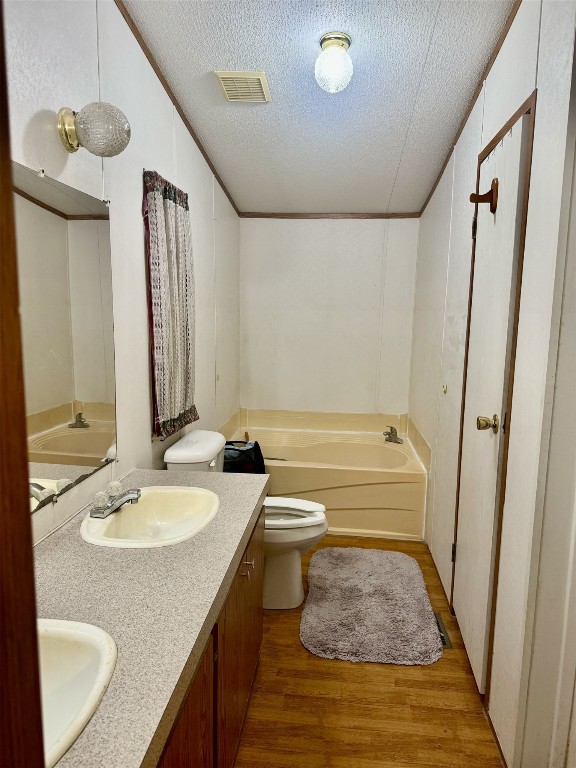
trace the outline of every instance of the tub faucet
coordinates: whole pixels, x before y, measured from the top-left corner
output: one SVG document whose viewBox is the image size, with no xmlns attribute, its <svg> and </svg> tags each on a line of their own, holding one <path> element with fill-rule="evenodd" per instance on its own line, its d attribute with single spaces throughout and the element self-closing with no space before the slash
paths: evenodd
<svg viewBox="0 0 576 768">
<path fill-rule="evenodd" d="M 394 427 L 389 425 L 388 428 L 389 431 L 382 432 L 385 437 L 385 441 L 398 444 L 402 444 L 404 439 L 399 438 L 397 433 L 397 429 Z"/>
<path fill-rule="evenodd" d="M 75 414 L 74 422 L 68 424 L 68 428 L 89 428 L 89 424 L 83 415 L 83 412 L 79 412 Z"/>
<path fill-rule="evenodd" d="M 127 502 L 134 504 L 140 499 L 141 493 L 141 489 L 132 489 L 125 492 L 107 499 L 105 494 L 97 494 L 90 512 L 90 517 L 102 519 L 106 518 Z"/>
</svg>

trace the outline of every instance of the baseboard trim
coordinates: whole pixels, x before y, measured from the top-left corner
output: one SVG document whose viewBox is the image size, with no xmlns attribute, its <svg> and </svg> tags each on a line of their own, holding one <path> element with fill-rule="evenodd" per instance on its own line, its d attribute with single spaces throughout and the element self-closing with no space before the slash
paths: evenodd
<svg viewBox="0 0 576 768">
<path fill-rule="evenodd" d="M 329 527 L 327 531 L 327 535 L 348 536 L 353 536 L 371 538 L 377 538 L 395 540 L 401 540 L 423 542 L 422 537 L 417 535 L 403 534 L 392 532 L 385 532 L 377 530 L 372 530 L 348 528 Z"/>
</svg>

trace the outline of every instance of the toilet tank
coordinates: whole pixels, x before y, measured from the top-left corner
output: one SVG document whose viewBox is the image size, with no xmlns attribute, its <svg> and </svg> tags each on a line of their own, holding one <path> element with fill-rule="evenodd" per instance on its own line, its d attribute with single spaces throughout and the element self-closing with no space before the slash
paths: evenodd
<svg viewBox="0 0 576 768">
<path fill-rule="evenodd" d="M 168 470 L 185 471 L 223 471 L 225 437 L 217 432 L 202 430 L 192 430 L 166 450 L 164 458 Z"/>
</svg>

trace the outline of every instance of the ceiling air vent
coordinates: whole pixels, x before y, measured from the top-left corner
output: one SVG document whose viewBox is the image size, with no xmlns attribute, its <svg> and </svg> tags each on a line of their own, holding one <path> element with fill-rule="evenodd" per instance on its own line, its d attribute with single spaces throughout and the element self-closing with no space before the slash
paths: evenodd
<svg viewBox="0 0 576 768">
<path fill-rule="evenodd" d="M 214 71 L 221 85 L 227 100 L 233 102 L 239 102 L 260 103 L 272 101 L 265 72 L 261 71 L 254 72 L 236 71 Z"/>
</svg>

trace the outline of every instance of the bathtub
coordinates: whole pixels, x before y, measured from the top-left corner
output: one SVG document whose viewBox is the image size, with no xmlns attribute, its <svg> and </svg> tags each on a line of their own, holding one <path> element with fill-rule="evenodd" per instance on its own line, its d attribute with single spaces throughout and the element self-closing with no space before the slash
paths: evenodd
<svg viewBox="0 0 576 768">
<path fill-rule="evenodd" d="M 266 470 L 271 476 L 271 494 L 304 498 L 325 504 L 330 533 L 422 540 L 423 532 L 427 473 L 407 439 L 402 445 L 387 443 L 381 433 L 363 433 L 262 428 L 250 427 L 248 431 L 250 440 L 258 440 L 265 458 Z M 245 439 L 243 432 L 237 439 Z"/>
<path fill-rule="evenodd" d="M 44 432 L 28 437 L 28 461 L 33 462 L 64 464 L 70 464 L 84 466 L 100 466 L 105 459 L 107 452 L 115 441 L 115 423 L 111 421 L 90 421 L 90 427 L 86 429 L 70 429 L 66 424 L 54 427 Z"/>
</svg>

